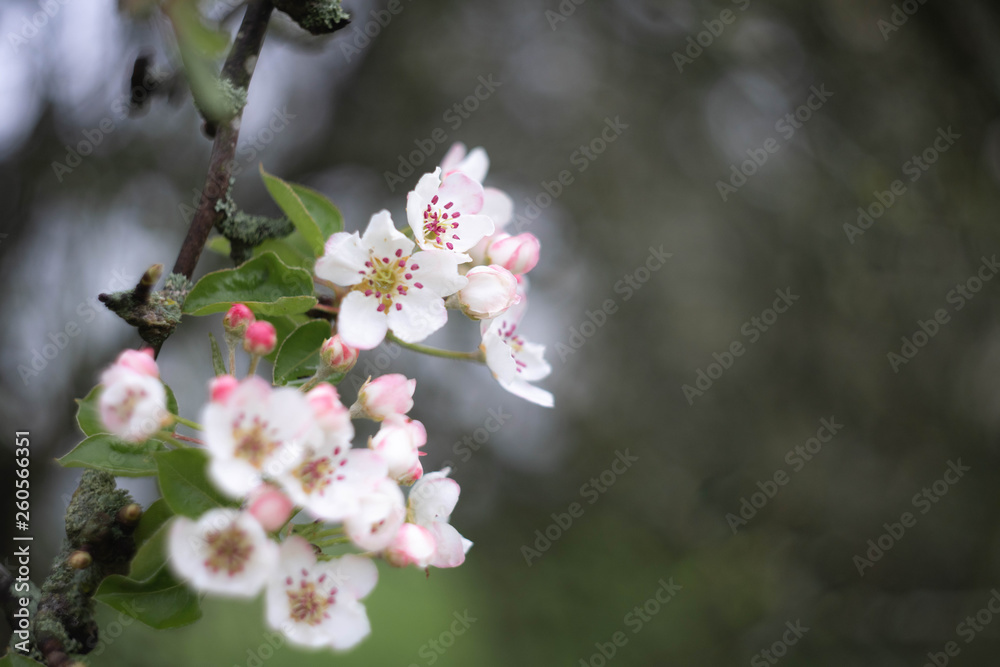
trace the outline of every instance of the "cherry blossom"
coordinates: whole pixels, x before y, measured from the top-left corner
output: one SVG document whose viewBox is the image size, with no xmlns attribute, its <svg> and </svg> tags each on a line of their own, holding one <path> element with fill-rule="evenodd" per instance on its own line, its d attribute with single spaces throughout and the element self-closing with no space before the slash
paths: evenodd
<svg viewBox="0 0 1000 667">
<path fill-rule="evenodd" d="M 487 260 L 499 265 L 518 275 L 527 273 L 538 264 L 540 252 L 540 242 L 533 234 L 525 233 L 514 236 L 502 233 L 494 236 L 486 251 Z"/>
<path fill-rule="evenodd" d="M 466 146 L 460 141 L 451 146 L 440 165 L 442 171 L 446 176 L 455 171 L 463 173 L 483 185 L 490 166 L 490 161 L 485 150 L 479 147 L 467 152 Z M 514 205 L 512 199 L 503 191 L 493 187 L 484 187 L 483 193 L 484 197 L 483 204 L 480 214 L 490 217 L 494 224 L 494 234 L 499 232 L 512 220 Z M 485 251 L 485 243 L 492 237 L 487 237 L 468 252 L 478 264 L 484 263 L 475 257 Z"/>
<path fill-rule="evenodd" d="M 396 416 L 405 415 L 413 406 L 413 396 L 416 385 L 416 380 L 407 378 L 400 374 L 386 374 L 366 381 L 359 390 L 357 402 L 352 408 L 352 413 L 357 417 L 366 417 L 375 421 L 379 421 Z"/>
<path fill-rule="evenodd" d="M 109 432 L 129 442 L 143 442 L 170 422 L 171 417 L 166 407 L 166 391 L 159 378 L 159 370 L 153 358 L 152 349 L 141 350 L 126 350 L 121 353 L 115 363 L 105 370 L 100 378 L 103 387 L 98 400 L 98 411 L 102 421 Z"/>
<path fill-rule="evenodd" d="M 203 411 L 202 422 L 204 426 L 205 445 L 212 459 L 209 468 L 210 476 L 222 491 L 234 497 L 242 497 L 259 485 L 265 476 L 274 477 L 293 468 L 301 462 L 305 451 L 304 443 L 317 429 L 311 407 L 301 392 L 291 388 L 272 388 L 270 384 L 255 376 L 250 376 L 228 394 L 223 402 L 210 402 Z"/>
<path fill-rule="evenodd" d="M 169 562 L 177 575 L 187 580 L 195 589 L 235 597 L 254 597 L 260 592 L 277 563 L 279 547 L 269 539 L 264 529 L 251 515 L 234 510 L 221 508 L 207 511 L 197 521 L 177 516 L 170 528 L 168 544 Z"/>
<path fill-rule="evenodd" d="M 404 521 L 406 513 L 404 496 L 397 483 L 386 477 L 371 484 L 359 497 L 359 510 L 344 520 L 344 526 L 348 537 L 358 546 L 369 551 L 379 551 L 389 546 Z"/>
<path fill-rule="evenodd" d="M 388 467 L 388 475 L 401 483 L 408 484 L 420 478 L 423 472 L 419 459 L 420 455 L 419 448 L 424 446 L 427 441 L 426 429 L 421 422 L 404 417 L 392 417 L 383 421 L 379 431 L 370 441 L 370 448 L 384 460 Z"/>
<path fill-rule="evenodd" d="M 478 320 L 495 318 L 520 301 L 518 293 L 518 280 L 509 270 L 497 265 L 472 267 L 466 274 L 468 285 L 458 292 L 458 301 L 462 312 L 472 319 Z"/>
<path fill-rule="evenodd" d="M 436 552 L 436 542 L 434 537 L 427 528 L 411 523 L 405 523 L 399 529 L 393 541 L 385 551 L 384 556 L 387 562 L 396 567 L 405 567 L 412 564 L 421 569 L 429 566 Z"/>
<path fill-rule="evenodd" d="M 340 304 L 338 332 L 346 345 L 364 350 L 376 347 L 390 330 L 401 340 L 410 343 L 419 342 L 444 325 L 447 320 L 443 297 L 449 296 L 465 286 L 467 280 L 457 272 L 460 259 L 455 253 L 438 250 L 414 251 L 414 243 L 395 229 L 389 213 L 383 210 L 372 217 L 363 236 L 339 232 L 328 238 L 323 256 L 317 260 L 315 271 L 318 277 L 338 285 L 352 288 Z"/>
<path fill-rule="evenodd" d="M 472 260 L 466 252 L 487 236 L 493 234 L 495 227 L 493 220 L 489 216 L 481 214 L 484 204 L 484 192 L 481 184 L 460 171 L 453 171 L 442 178 L 442 172 L 439 167 L 432 173 L 424 175 L 407 197 L 407 219 L 418 245 L 425 250 L 437 249 L 455 253 L 463 263 Z"/>
<path fill-rule="evenodd" d="M 529 383 L 543 379 L 551 373 L 551 367 L 544 359 L 544 345 L 528 342 L 519 335 L 518 328 L 527 306 L 527 299 L 523 296 L 521 301 L 499 317 L 481 323 L 482 345 L 488 367 L 501 386 L 506 390 L 520 397 L 544 407 L 553 407 L 554 401 L 552 394 Z"/>
<path fill-rule="evenodd" d="M 313 547 L 302 538 L 292 537 L 281 545 L 279 566 L 267 584 L 266 613 L 268 625 L 283 632 L 293 644 L 305 647 L 329 646 L 337 650 L 346 650 L 356 645 L 370 633 L 370 625 L 364 605 L 358 601 L 367 596 L 377 583 L 378 576 L 377 569 L 370 559 L 351 554 L 325 562 L 317 562 Z"/>
<path fill-rule="evenodd" d="M 450 468 L 445 468 L 440 471 L 429 473 L 416 483 L 411 490 L 408 502 L 408 518 L 412 523 L 425 528 L 433 535 L 435 542 L 435 551 L 428 563 L 434 567 L 443 568 L 457 567 L 465 561 L 465 555 L 472 546 L 472 542 L 466 539 L 449 523 L 450 517 L 458 501 L 460 494 L 460 488 L 457 482 L 447 477 L 450 472 Z"/>
</svg>

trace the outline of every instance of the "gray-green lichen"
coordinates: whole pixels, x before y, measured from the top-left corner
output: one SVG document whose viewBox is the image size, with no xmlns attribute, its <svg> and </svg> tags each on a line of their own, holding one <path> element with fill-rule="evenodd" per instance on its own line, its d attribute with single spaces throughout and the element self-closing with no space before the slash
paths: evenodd
<svg viewBox="0 0 1000 667">
<path fill-rule="evenodd" d="M 66 512 L 66 540 L 54 563 L 53 570 L 42 586 L 36 612 L 33 617 L 30 633 L 34 659 L 51 660 L 54 653 L 71 654 L 87 653 L 97 644 L 98 630 L 94 615 L 92 596 L 104 578 L 112 574 L 126 574 L 135 551 L 133 536 L 134 523 L 127 525 L 120 522 L 117 517 L 122 508 L 132 503 L 129 493 L 116 487 L 114 476 L 104 471 L 86 470 Z M 79 550 L 89 553 L 93 560 L 87 568 L 75 569 L 70 564 L 70 556 Z"/>
<path fill-rule="evenodd" d="M 227 192 L 226 196 L 218 200 L 215 207 L 222 215 L 215 225 L 217 230 L 230 241 L 230 255 L 237 266 L 251 257 L 253 248 L 269 239 L 285 237 L 294 231 L 294 225 L 287 217 L 273 218 L 251 215 L 240 210 Z"/>
<path fill-rule="evenodd" d="M 340 0 L 274 0 L 274 6 L 279 10 L 285 13 L 304 29 L 315 35 L 328 34 L 345 27 L 350 21 L 350 15 L 342 8 Z"/>
<path fill-rule="evenodd" d="M 183 303 L 192 284 L 182 275 L 172 274 L 167 278 L 165 288 L 158 292 L 152 292 L 151 287 L 158 278 L 147 271 L 140 283 L 132 290 L 99 295 L 99 299 L 111 310 L 131 325 L 136 327 L 142 339 L 157 350 L 172 333 L 181 320 Z"/>
</svg>

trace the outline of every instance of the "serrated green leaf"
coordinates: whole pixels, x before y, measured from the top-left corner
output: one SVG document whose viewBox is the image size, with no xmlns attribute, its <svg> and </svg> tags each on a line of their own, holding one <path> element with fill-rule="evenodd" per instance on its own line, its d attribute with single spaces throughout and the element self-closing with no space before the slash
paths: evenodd
<svg viewBox="0 0 1000 667">
<path fill-rule="evenodd" d="M 288 266 L 302 268 L 312 272 L 316 259 L 310 246 L 305 240 L 300 232 L 297 230 L 288 236 L 280 239 L 269 239 L 254 248 L 254 255 L 260 255 L 266 252 L 273 252 Z"/>
<path fill-rule="evenodd" d="M 273 376 L 275 384 L 283 385 L 298 378 L 309 377 L 315 374 L 320 362 L 319 351 L 324 341 L 332 335 L 330 323 L 325 320 L 311 320 L 297 328 L 285 339 L 280 348 L 274 364 L 274 371 Z"/>
<path fill-rule="evenodd" d="M 306 312 L 317 303 L 313 290 L 312 276 L 308 270 L 286 266 L 272 251 L 251 259 L 235 269 L 226 269 L 210 273 L 201 278 L 188 295 L 184 304 L 184 313 L 194 315 L 207 315 L 228 310 L 233 303 L 243 303 L 259 315 L 286 315 Z"/>
<path fill-rule="evenodd" d="M 156 457 L 160 489 L 164 499 L 175 514 L 195 519 L 206 511 L 217 508 L 238 506 L 236 502 L 229 499 L 216 489 L 207 476 L 208 456 L 204 451 L 193 449 L 182 449 L 159 453 Z"/>
<path fill-rule="evenodd" d="M 216 377 L 227 374 L 226 365 L 217 341 L 213 333 L 210 332 L 209 335 L 214 374 L 215 372 Z"/>
<path fill-rule="evenodd" d="M 122 575 L 113 575 L 106 578 L 95 593 L 94 598 L 107 605 L 130 616 L 155 629 L 163 629 L 187 625 L 199 619 L 202 615 L 198 595 L 172 574 L 167 566 L 163 566 L 147 579 L 138 581 Z"/>
<path fill-rule="evenodd" d="M 343 229 L 343 220 L 339 210 L 322 194 L 300 185 L 290 184 L 266 172 L 261 164 L 260 172 L 266 187 L 274 200 L 293 223 L 312 249 L 314 256 L 320 256 L 323 252 L 325 241 L 332 234 Z"/>
<path fill-rule="evenodd" d="M 139 443 L 129 443 L 106 433 L 98 433 L 87 438 L 58 461 L 63 467 L 81 467 L 107 471 L 117 476 L 135 477 L 142 476 L 151 476 L 157 474 L 156 454 L 167 450 L 166 446 L 160 441 L 152 439 Z"/>
<path fill-rule="evenodd" d="M 108 431 L 100 418 L 97 406 L 98 400 L 102 386 L 97 384 L 83 399 L 75 399 L 78 405 L 77 416 L 77 422 L 81 430 L 87 437 Z"/>
</svg>

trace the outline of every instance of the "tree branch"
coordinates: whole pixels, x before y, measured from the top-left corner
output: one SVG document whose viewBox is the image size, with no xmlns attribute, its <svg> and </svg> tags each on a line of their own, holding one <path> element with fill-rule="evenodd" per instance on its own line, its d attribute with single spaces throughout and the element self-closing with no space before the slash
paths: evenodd
<svg viewBox="0 0 1000 667">
<path fill-rule="evenodd" d="M 172 271 L 190 280 L 210 233 L 221 213 L 216 210 L 216 204 L 228 191 L 232 174 L 231 166 L 234 160 L 243 108 L 236 110 L 233 117 L 214 128 L 215 134 L 208 173 L 199 204 Z M 248 89 L 263 42 L 273 7 L 271 0 L 250 0 L 232 48 L 222 70 L 222 81 L 242 90 Z"/>
</svg>

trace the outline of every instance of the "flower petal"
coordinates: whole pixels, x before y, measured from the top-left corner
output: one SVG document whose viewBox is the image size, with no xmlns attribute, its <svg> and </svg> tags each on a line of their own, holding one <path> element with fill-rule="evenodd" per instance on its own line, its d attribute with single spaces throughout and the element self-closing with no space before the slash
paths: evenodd
<svg viewBox="0 0 1000 667">
<path fill-rule="evenodd" d="M 361 239 L 364 246 L 378 257 L 394 257 L 399 249 L 403 256 L 410 255 L 414 248 L 414 243 L 396 229 L 388 211 L 383 209 L 371 217 L 369 224 Z"/>
<path fill-rule="evenodd" d="M 341 303 L 338 321 L 338 332 L 344 342 L 353 347 L 366 350 L 376 348 L 384 339 L 389 326 L 385 313 L 378 310 L 380 302 L 372 296 L 367 297 L 359 291 L 353 291 L 345 297 Z"/>
<path fill-rule="evenodd" d="M 326 242 L 324 253 L 316 262 L 314 272 L 320 278 L 341 285 L 347 286 L 355 284 L 361 280 L 365 267 L 365 263 L 368 259 L 368 251 L 363 245 L 357 232 L 350 234 L 343 232 L 334 233 Z"/>
<path fill-rule="evenodd" d="M 442 327 L 447 321 L 447 311 L 442 298 L 431 295 L 427 295 L 417 290 L 411 289 L 407 295 L 398 297 L 389 311 L 387 320 L 389 329 L 401 340 L 407 343 L 416 343 L 423 340 Z"/>
<path fill-rule="evenodd" d="M 484 189 L 484 203 L 480 214 L 489 216 L 493 221 L 495 225 L 495 231 L 499 231 L 507 225 L 513 217 L 514 204 L 512 199 L 504 192 L 496 188 L 488 187 Z"/>
</svg>

